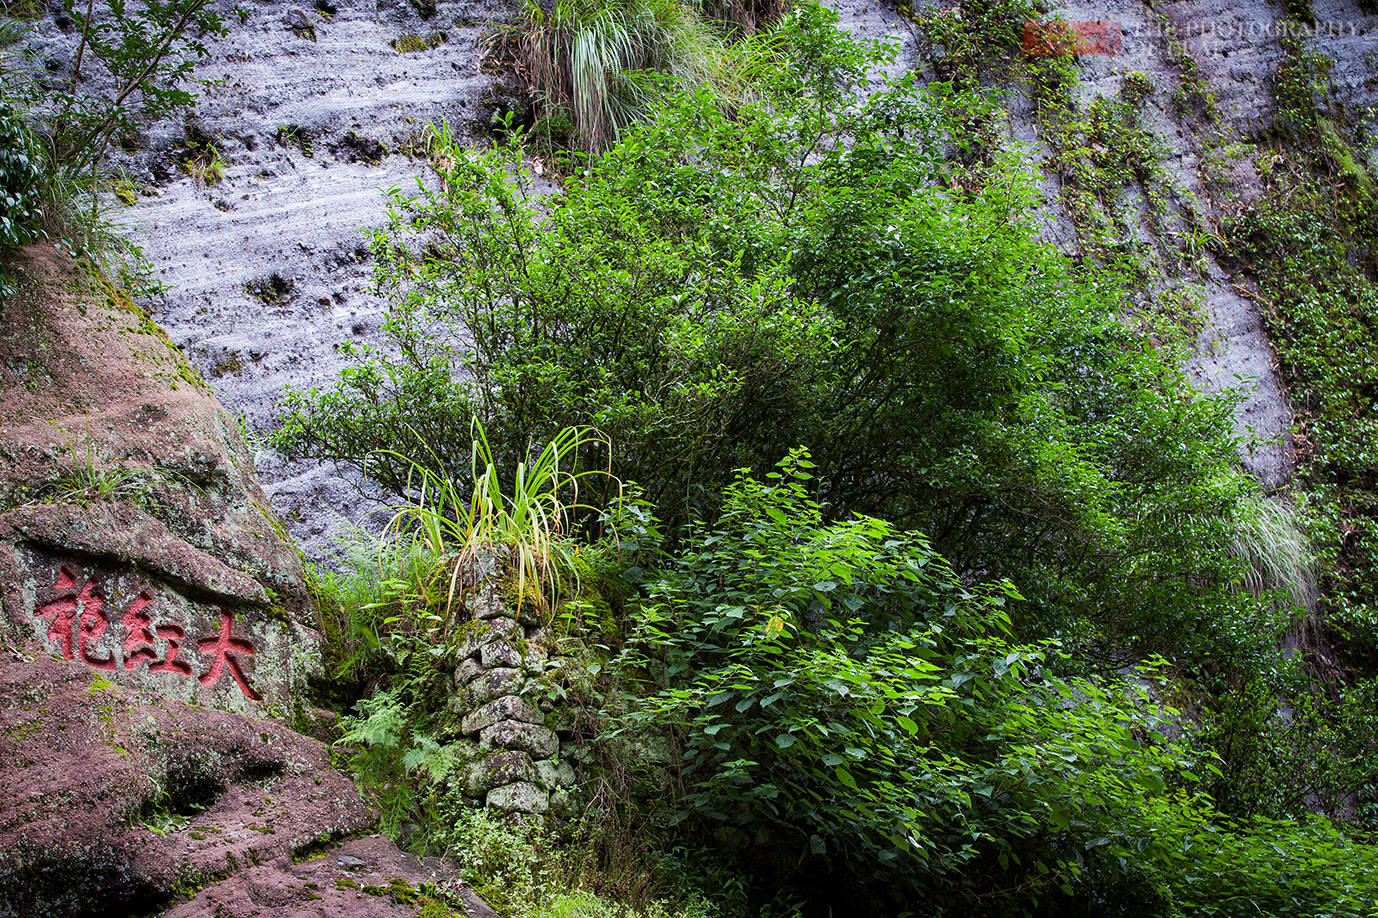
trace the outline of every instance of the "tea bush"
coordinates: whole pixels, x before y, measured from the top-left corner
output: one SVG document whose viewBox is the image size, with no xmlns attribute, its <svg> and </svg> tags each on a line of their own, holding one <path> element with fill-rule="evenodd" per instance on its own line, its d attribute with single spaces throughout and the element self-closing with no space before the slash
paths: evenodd
<svg viewBox="0 0 1378 918">
<path fill-rule="evenodd" d="M 708 833 L 737 852 L 742 870 L 764 888 L 795 887 L 816 908 L 888 915 L 924 902 L 921 914 L 1240 914 L 1243 908 L 1276 915 L 1366 915 L 1378 888 L 1378 850 L 1348 841 L 1325 821 L 1232 820 L 1220 817 L 1203 787 L 1221 774 L 1214 755 L 1194 751 L 1181 736 L 1181 714 L 1161 704 L 1153 666 L 1125 678 L 1065 676 L 1065 652 L 1056 642 L 1020 643 L 1010 635 L 1010 608 L 1023 601 L 1010 584 L 965 585 L 922 536 L 864 516 L 830 523 L 804 487 L 812 464 L 797 452 L 763 482 L 744 474 L 729 488 L 718 525 L 697 531 L 660 577 L 651 580 L 621 665 L 640 702 L 624 723 L 669 729 L 681 750 L 682 816 L 692 835 Z"/>
</svg>

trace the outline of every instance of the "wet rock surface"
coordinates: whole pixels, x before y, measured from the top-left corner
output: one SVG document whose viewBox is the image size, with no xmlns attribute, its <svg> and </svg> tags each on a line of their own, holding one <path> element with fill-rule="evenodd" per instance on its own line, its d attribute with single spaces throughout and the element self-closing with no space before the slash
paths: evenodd
<svg viewBox="0 0 1378 918">
<path fill-rule="evenodd" d="M 71 262 L 50 248 L 34 248 L 18 266 L 18 292 L 0 308 L 0 587 L 4 631 L 15 643 L 30 644 L 89 668 L 115 683 L 212 707 L 287 718 L 318 661 L 318 639 L 299 556 L 268 504 L 237 425 L 161 331 L 116 289 L 80 274 Z"/>
</svg>

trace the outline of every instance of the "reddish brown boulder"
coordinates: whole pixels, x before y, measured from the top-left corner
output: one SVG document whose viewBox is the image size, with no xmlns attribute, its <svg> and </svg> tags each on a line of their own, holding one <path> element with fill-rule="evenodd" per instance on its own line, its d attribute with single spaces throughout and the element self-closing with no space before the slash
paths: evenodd
<svg viewBox="0 0 1378 918">
<path fill-rule="evenodd" d="M 457 915 L 467 918 L 498 918 L 472 891 L 458 885 L 452 865 L 438 859 L 421 859 L 402 852 L 382 837 L 375 836 L 351 842 L 295 865 L 286 859 L 251 869 L 206 888 L 197 897 L 170 910 L 163 918 L 221 918 L 227 914 L 242 918 L 406 918 Z"/>
<path fill-rule="evenodd" d="M 51 247 L 34 247 L 16 262 L 17 292 L 0 306 L 0 599 L 2 632 L 97 671 L 116 684 L 218 708 L 287 719 L 319 657 L 315 620 L 298 553 L 266 502 L 238 426 L 157 325 L 104 280 L 83 272 Z"/>
<path fill-rule="evenodd" d="M 181 897 L 247 866 L 288 858 L 371 828 L 375 816 L 351 782 L 331 766 L 327 747 L 275 723 L 146 696 L 123 689 L 86 667 L 42 655 L 28 662 L 12 652 L 0 655 L 0 917 L 150 915 Z"/>
</svg>

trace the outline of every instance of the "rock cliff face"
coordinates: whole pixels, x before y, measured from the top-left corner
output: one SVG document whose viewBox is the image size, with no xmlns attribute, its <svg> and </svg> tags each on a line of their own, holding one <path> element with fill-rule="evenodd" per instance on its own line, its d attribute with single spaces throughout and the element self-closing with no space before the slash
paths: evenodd
<svg viewBox="0 0 1378 918">
<path fill-rule="evenodd" d="M 191 121 L 154 126 L 126 163 L 139 195 L 127 213 L 132 231 L 171 290 L 149 304 L 155 318 L 255 435 L 270 430 L 282 386 L 308 387 L 329 381 L 342 363 L 341 345 L 375 343 L 383 304 L 369 291 L 369 262 L 361 230 L 384 219 L 384 189 L 427 180 L 428 167 L 408 154 L 417 152 L 427 122 L 445 119 L 459 135 L 480 138 L 493 79 L 479 70 L 485 24 L 512 16 L 516 5 L 505 0 L 414 3 L 398 0 L 317 3 L 314 7 L 250 0 L 233 6 L 222 2 L 229 31 L 197 73 L 210 80 Z M 1111 23 L 1121 38 L 1113 53 L 1081 55 L 1077 60 L 1079 105 L 1123 97 L 1127 76 L 1142 73 L 1151 89 L 1138 108 L 1140 125 L 1153 139 L 1160 175 L 1119 188 L 1092 220 L 1070 203 L 1068 163 L 1055 146 L 1028 87 L 989 77 L 1007 96 L 1007 137 L 1028 147 L 1027 160 L 1044 175 L 1046 235 L 1075 257 L 1094 249 L 1103 222 L 1153 270 L 1140 292 L 1158 305 L 1175 302 L 1197 322 L 1190 374 L 1208 391 L 1237 388 L 1244 397 L 1237 418 L 1250 469 L 1274 485 L 1291 473 L 1287 433 L 1292 420 L 1249 282 L 1211 249 L 1210 236 L 1220 215 L 1245 204 L 1260 182 L 1250 163 L 1229 153 L 1231 142 L 1269 130 L 1274 76 L 1282 54 L 1282 10 L 1265 1 L 1182 0 L 1159 8 L 1142 0 L 1056 3 L 1052 16 Z M 330 555 L 333 533 L 378 505 L 333 469 L 285 461 L 264 449 L 258 466 L 274 508 L 311 558 Z M 1338 99 L 1359 118 L 1378 101 L 1378 72 L 1372 52 L 1378 21 L 1355 0 L 1321 0 L 1311 5 L 1319 28 L 1313 44 L 1336 61 L 1331 75 Z M 930 47 L 912 21 L 884 0 L 835 0 L 844 26 L 858 35 L 897 42 L 896 74 L 914 68 L 943 78 L 942 49 Z M 54 80 L 66 71 L 72 38 L 57 15 L 40 22 L 34 39 Z M 1211 120 L 1182 109 L 1179 90 L 1198 76 L 1216 100 Z M 210 146 L 224 165 L 213 185 L 193 166 Z"/>
<path fill-rule="evenodd" d="M 3 305 L 0 321 L 0 590 L 9 640 L 43 649 L 121 685 L 222 709 L 288 717 L 320 655 L 313 613 L 297 552 L 266 501 L 239 430 L 199 377 L 154 324 L 113 287 L 80 274 L 68 259 L 47 248 L 32 250 L 18 266 L 18 292 Z"/>
<path fill-rule="evenodd" d="M 347 778 L 333 769 L 327 748 L 278 724 L 197 708 L 167 699 L 150 700 L 112 684 L 99 674 L 46 657 L 26 660 L 0 654 L 0 822 L 0 918 L 115 918 L 164 914 L 185 918 L 218 918 L 225 915 L 312 918 L 410 918 L 420 913 L 459 918 L 495 918 L 495 913 L 461 883 L 454 863 L 408 855 L 380 836 L 361 837 L 376 824 L 376 815 Z"/>
<path fill-rule="evenodd" d="M 136 203 L 120 213 L 169 291 L 144 304 L 231 410 L 245 418 L 252 435 L 272 430 L 276 401 L 285 385 L 304 388 L 329 382 L 343 363 L 340 346 L 376 341 L 383 304 L 371 293 L 365 229 L 384 221 L 387 188 L 408 188 L 431 174 L 422 152 L 428 124 L 446 122 L 465 137 L 487 121 L 483 95 L 493 79 L 479 71 L 482 25 L 512 14 L 516 3 L 482 0 L 283 3 L 278 0 L 221 0 L 217 5 L 229 30 L 227 38 L 209 41 L 213 54 L 196 71 L 208 83 L 188 121 L 155 124 L 125 161 Z M 329 556 L 342 516 L 354 520 L 379 505 L 329 467 L 287 463 L 266 450 L 260 454 L 260 472 L 274 507 L 309 557 Z M 52 80 L 66 76 L 76 38 L 60 16 L 51 15 L 36 24 L 32 40 Z"/>
</svg>

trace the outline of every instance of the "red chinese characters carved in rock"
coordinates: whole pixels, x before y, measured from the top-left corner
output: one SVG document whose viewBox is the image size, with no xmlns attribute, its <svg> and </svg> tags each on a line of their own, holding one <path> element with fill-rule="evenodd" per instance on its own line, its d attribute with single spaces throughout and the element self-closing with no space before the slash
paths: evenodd
<svg viewBox="0 0 1378 918">
<path fill-rule="evenodd" d="M 141 662 L 148 660 L 150 672 L 173 672 L 188 676 L 192 675 L 192 669 L 186 661 L 177 659 L 181 643 L 185 638 L 185 629 L 174 625 L 160 625 L 156 627 L 156 635 L 167 642 L 168 649 L 166 659 L 159 661 L 154 646 L 154 631 L 150 617 L 142 610 L 154 600 L 148 591 L 142 591 L 123 616 L 122 623 L 126 628 L 125 651 L 125 668 L 132 669 Z"/>
<path fill-rule="evenodd" d="M 224 668 L 228 668 L 245 696 L 255 701 L 261 700 L 260 696 L 251 688 L 236 658 L 236 653 L 251 654 L 255 652 L 253 646 L 249 641 L 231 636 L 233 621 L 229 612 L 222 610 L 220 632 L 219 637 L 205 638 L 198 641 L 198 651 L 205 655 L 213 655 L 215 659 L 208 671 L 200 677 L 200 683 L 204 686 L 212 686 L 218 681 Z"/>
<path fill-rule="evenodd" d="M 118 667 L 113 651 L 100 656 L 94 650 L 110 625 L 103 610 L 105 598 L 97 581 L 89 577 L 78 592 L 76 576 L 64 566 L 59 572 L 55 586 L 58 597 L 36 608 L 35 617 L 52 617 L 46 636 L 56 644 L 65 660 L 79 660 L 93 668 L 110 671 Z M 187 677 L 194 675 L 191 665 L 178 657 L 187 636 L 181 626 L 166 624 L 154 625 L 146 609 L 155 599 L 150 591 L 144 589 L 130 604 L 119 622 L 125 629 L 124 650 L 124 668 L 131 670 L 146 662 L 149 672 L 170 673 Z M 252 687 L 239 662 L 239 655 L 251 655 L 256 651 L 250 641 L 233 636 L 233 616 L 221 609 L 219 635 L 200 639 L 196 643 L 197 652 L 211 658 L 209 668 L 199 678 L 200 685 L 214 687 L 227 668 L 244 696 L 256 702 L 262 698 Z M 167 650 L 164 659 L 158 659 L 156 640 L 166 642 Z"/>
<path fill-rule="evenodd" d="M 95 580 L 88 579 L 78 594 L 75 589 L 76 577 L 64 567 L 60 572 L 55 586 L 59 593 L 59 597 L 35 610 L 35 617 L 54 616 L 46 635 L 60 645 L 64 659 L 74 660 L 74 642 L 76 646 L 76 654 L 85 664 L 100 670 L 112 670 L 116 668 L 113 655 L 97 656 L 93 649 L 109 626 L 102 610 L 105 601 Z"/>
</svg>

